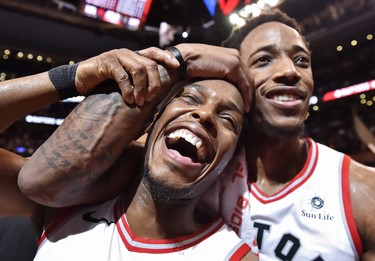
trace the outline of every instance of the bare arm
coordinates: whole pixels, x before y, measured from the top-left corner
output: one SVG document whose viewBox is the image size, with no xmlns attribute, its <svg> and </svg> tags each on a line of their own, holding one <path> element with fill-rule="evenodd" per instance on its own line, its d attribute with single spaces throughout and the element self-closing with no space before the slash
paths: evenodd
<svg viewBox="0 0 375 261">
<path fill-rule="evenodd" d="M 368 260 L 375 260 L 375 220 L 374 216 L 375 210 L 375 169 L 361 164 L 352 160 L 350 167 L 350 186 L 351 198 L 354 218 L 362 241 L 364 253 L 361 260 L 367 261 Z"/>
<path fill-rule="evenodd" d="M 157 62 L 172 68 L 178 67 L 178 62 L 170 53 L 157 48 L 149 48 L 142 51 L 146 54 L 153 57 L 153 60 L 139 60 L 143 58 L 130 55 L 132 51 L 125 49 L 115 50 L 104 53 L 96 57 L 80 62 L 77 69 L 75 81 L 76 88 L 81 95 L 88 95 L 102 86 L 98 85 L 108 79 L 114 80 L 120 89 L 123 97 L 126 102 L 133 104 L 142 105 L 145 100 L 151 101 L 161 85 L 160 78 L 157 66 Z M 50 80 L 47 72 L 9 80 L 0 83 L 0 134 L 17 120 L 27 114 L 38 110 L 50 104 L 58 102 L 60 100 L 56 89 Z M 134 92 L 129 90 L 131 84 L 130 79 L 133 80 L 132 85 L 136 88 Z M 130 64 L 131 61 L 131 68 L 122 67 Z M 124 63 L 124 59 L 127 59 L 127 64 Z"/>
<path fill-rule="evenodd" d="M 52 200 L 54 207 L 59 206 L 59 201 L 70 204 L 77 204 L 81 202 L 74 202 L 86 193 L 86 189 L 92 188 L 93 183 L 117 159 L 123 150 L 137 135 L 146 121 L 142 119 L 141 110 L 137 107 L 133 109 L 127 107 L 118 93 L 100 94 L 89 96 L 76 107 L 66 118 L 63 123 L 51 136 L 33 155 L 21 170 L 18 179 L 18 183 L 22 191 L 30 198 L 42 204 L 49 205 Z"/>
<path fill-rule="evenodd" d="M 1 117 L 0 126 L 0 132 L 2 132 L 20 118 L 28 113 L 41 109 L 45 106 L 60 101 L 56 90 L 49 79 L 47 71 L 39 74 L 5 81 L 0 83 L 0 119 Z"/>
<path fill-rule="evenodd" d="M 120 156 L 126 147 L 138 136 L 146 121 L 155 107 L 168 91 L 174 81 L 175 73 L 166 71 L 164 67 L 159 67 L 161 74 L 161 82 L 164 82 L 155 99 L 141 107 L 133 107 L 124 102 L 123 97 L 118 93 L 91 95 L 78 105 L 75 110 L 70 113 L 63 123 L 51 136 L 33 155 L 20 172 L 18 182 L 21 189 L 28 197 L 42 204 L 55 207 L 59 207 L 84 203 L 89 197 L 91 202 L 96 201 L 96 195 L 100 198 L 111 193 L 113 187 L 117 187 L 126 182 L 126 178 L 120 174 L 112 175 L 102 175 Z M 150 62 L 131 51 L 121 62 L 120 66 L 128 72 L 139 62 Z M 140 152 L 138 146 L 131 146 L 131 152 L 129 159 Z M 139 166 L 133 161 L 128 161 L 128 165 L 135 168 Z M 126 161 L 115 163 L 123 165 Z M 104 57 L 99 57 L 101 63 Z M 107 186 L 107 190 L 100 189 Z M 112 59 L 107 61 L 113 63 Z M 113 182 L 118 180 L 122 182 Z"/>
</svg>

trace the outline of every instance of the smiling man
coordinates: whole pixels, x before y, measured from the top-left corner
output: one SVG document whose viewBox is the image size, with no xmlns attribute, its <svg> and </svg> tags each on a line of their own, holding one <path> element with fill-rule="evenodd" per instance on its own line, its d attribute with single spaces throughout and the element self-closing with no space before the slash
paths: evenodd
<svg viewBox="0 0 375 261">
<path fill-rule="evenodd" d="M 143 170 L 137 168 L 122 169 L 124 174 L 141 178 L 132 182 L 124 192 L 113 199 L 100 204 L 64 209 L 47 209 L 45 228 L 35 260 L 132 260 L 137 257 L 146 260 L 257 260 L 256 256 L 249 251 L 250 247 L 242 241 L 237 236 L 223 221 L 220 216 L 210 216 L 199 211 L 196 207 L 203 192 L 216 180 L 235 152 L 237 141 L 241 132 L 244 116 L 244 105 L 241 95 L 235 86 L 225 81 L 212 79 L 197 81 L 176 87 L 172 97 L 167 99 L 154 122 L 145 147 Z M 81 134 L 92 127 L 89 121 L 95 122 L 93 115 L 97 115 L 99 107 L 102 114 L 116 111 L 118 122 L 127 118 L 127 124 L 139 125 L 139 121 L 146 120 L 150 110 L 147 106 L 131 108 L 126 105 L 118 92 L 107 95 L 95 95 L 87 98 L 66 118 L 65 126 L 78 116 L 88 119 L 80 121 L 83 132 L 66 132 L 63 123 L 50 138 L 60 140 L 69 135 L 70 142 L 63 142 L 67 148 L 72 144 L 85 144 L 85 139 Z M 33 177 L 27 175 L 27 170 L 37 163 L 32 157 L 19 174 L 31 182 Z M 35 153 L 46 153 L 52 147 L 48 141 Z M 127 137 L 135 134 L 131 131 L 125 132 L 120 128 L 114 130 Z M 138 148 L 133 148 L 129 145 L 127 152 L 136 154 Z"/>
<path fill-rule="evenodd" d="M 225 218 L 244 240 L 250 233 L 256 233 L 259 250 L 259 259 L 264 260 L 338 260 L 342 261 L 365 260 L 375 260 L 375 220 L 371 214 L 375 212 L 375 198 L 375 169 L 359 163 L 342 153 L 315 141 L 304 134 L 304 123 L 309 107 L 309 102 L 314 86 L 310 49 L 295 20 L 276 9 L 250 20 L 242 27 L 234 31 L 224 43 L 225 46 L 238 49 L 242 60 L 254 82 L 255 97 L 249 125 L 251 130 L 246 137 L 243 154 L 234 162 L 231 177 L 236 176 L 236 183 L 228 178 L 224 183 L 227 189 L 221 195 Z M 243 214 L 239 219 L 244 222 L 235 224 L 230 218 L 237 213 Z M 238 198 L 247 205 L 238 211 Z"/>
</svg>

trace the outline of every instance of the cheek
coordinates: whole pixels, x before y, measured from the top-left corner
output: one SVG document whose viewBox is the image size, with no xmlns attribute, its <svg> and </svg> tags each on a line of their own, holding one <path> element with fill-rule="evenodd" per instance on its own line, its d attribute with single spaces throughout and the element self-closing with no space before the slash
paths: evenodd
<svg viewBox="0 0 375 261">
<path fill-rule="evenodd" d="M 222 132 L 218 140 L 224 141 L 226 142 L 222 142 L 219 149 L 220 149 L 220 153 L 221 157 L 228 157 L 228 155 L 230 156 L 234 151 L 236 147 L 238 139 L 238 136 L 236 136 L 231 133 L 226 132 Z"/>
<path fill-rule="evenodd" d="M 259 101 L 260 103 L 263 99 L 262 98 L 261 89 L 259 88 L 258 87 L 255 91 L 255 95 L 254 100 L 255 104 L 259 104 Z"/>
<path fill-rule="evenodd" d="M 302 76 L 302 78 L 305 83 L 309 88 L 312 91 L 314 83 L 313 78 L 312 72 L 311 69 L 309 70 L 307 70 L 300 72 Z"/>
<path fill-rule="evenodd" d="M 249 75 L 253 81 L 253 86 L 256 91 L 261 85 L 267 81 L 267 79 L 271 78 L 272 73 L 271 71 L 264 68 L 260 69 L 250 69 L 249 71 Z"/>
</svg>

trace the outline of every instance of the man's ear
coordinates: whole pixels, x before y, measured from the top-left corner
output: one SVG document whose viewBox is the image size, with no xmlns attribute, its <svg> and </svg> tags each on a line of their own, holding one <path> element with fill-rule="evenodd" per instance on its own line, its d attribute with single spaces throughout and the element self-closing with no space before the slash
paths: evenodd
<svg viewBox="0 0 375 261">
<path fill-rule="evenodd" d="M 142 144 L 145 144 L 147 139 L 148 133 L 146 133 L 144 134 L 137 139 L 136 141 Z"/>
<path fill-rule="evenodd" d="M 152 122 L 147 126 L 144 132 L 146 133 L 144 134 L 148 134 L 151 128 L 155 122 L 158 117 L 159 113 L 160 112 L 155 112 L 157 113 L 154 113 Z"/>
<path fill-rule="evenodd" d="M 150 131 L 157 118 L 158 118 L 159 112 L 156 112 L 153 117 L 153 119 L 151 123 L 145 128 L 144 133 L 144 134 L 139 137 L 138 137 L 136 141 L 141 143 L 144 144 L 146 143 L 147 137 L 149 135 L 149 131 Z"/>
</svg>

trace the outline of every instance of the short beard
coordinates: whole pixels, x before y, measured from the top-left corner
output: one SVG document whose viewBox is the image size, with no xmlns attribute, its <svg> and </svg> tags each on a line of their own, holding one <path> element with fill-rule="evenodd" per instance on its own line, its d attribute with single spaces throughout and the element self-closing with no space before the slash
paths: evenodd
<svg viewBox="0 0 375 261">
<path fill-rule="evenodd" d="M 185 200 L 190 199 L 191 190 L 188 188 L 175 188 L 171 186 L 165 184 L 161 181 L 157 179 L 156 180 L 147 166 L 143 170 L 143 177 L 142 181 L 144 185 L 148 188 L 149 188 L 151 194 L 153 198 L 153 200 L 158 201 Z"/>
<path fill-rule="evenodd" d="M 278 138 L 299 137 L 303 135 L 305 131 L 305 126 L 306 125 L 302 124 L 293 128 L 283 128 L 275 126 L 271 124 L 267 121 L 258 107 L 254 107 L 255 112 L 251 113 L 250 120 L 251 123 L 260 131 L 257 131 L 268 137 L 273 138 Z M 251 132 L 251 127 L 250 130 Z"/>
</svg>

